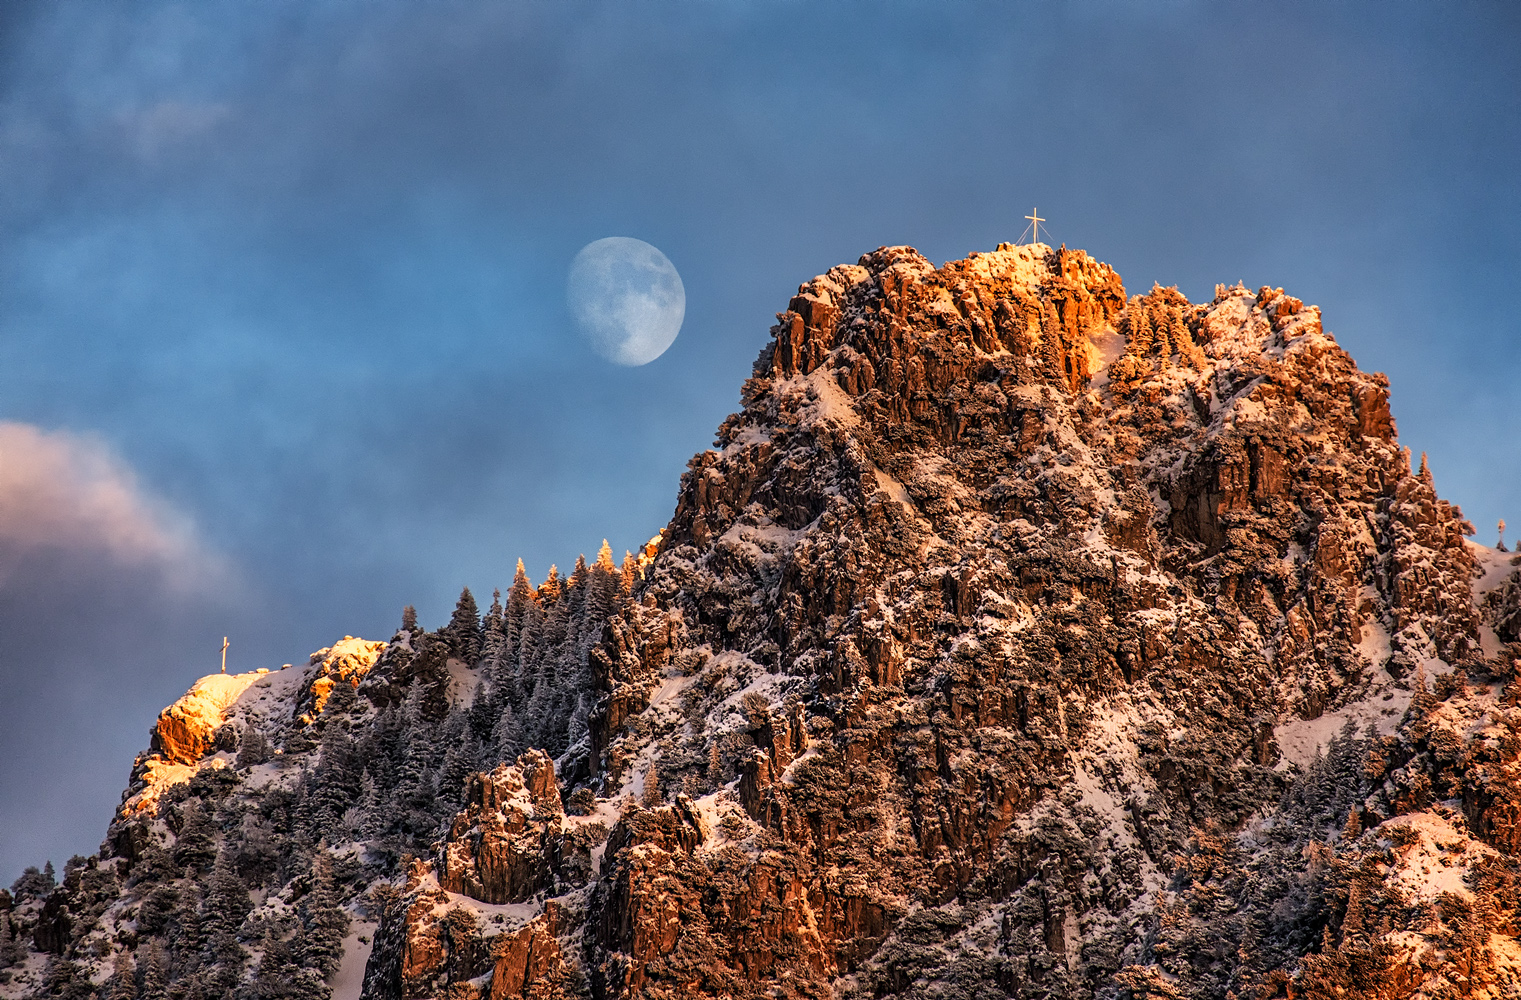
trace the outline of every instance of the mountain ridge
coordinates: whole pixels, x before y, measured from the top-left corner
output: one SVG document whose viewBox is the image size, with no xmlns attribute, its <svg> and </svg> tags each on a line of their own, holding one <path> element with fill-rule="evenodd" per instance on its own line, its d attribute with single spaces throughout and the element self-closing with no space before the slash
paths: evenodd
<svg viewBox="0 0 1521 1000">
<path fill-rule="evenodd" d="M 321 996 L 321 977 L 364 997 L 751 996 L 1152 996 L 1507 995 L 1520 988 L 1517 740 L 1512 735 L 1521 580 L 1508 555 L 1466 541 L 1471 528 L 1397 443 L 1386 378 L 1361 372 L 1321 324 L 1320 310 L 1273 288 L 1222 287 L 1203 305 L 1168 287 L 1129 297 L 1115 271 L 1078 250 L 1009 244 L 937 268 L 909 247 L 885 247 L 805 283 L 786 305 L 732 415 L 683 474 L 671 523 L 638 559 L 600 558 L 534 589 L 522 573 L 481 621 L 467 593 L 448 627 L 426 634 L 409 623 L 386 645 L 347 638 L 300 670 L 258 676 L 219 725 L 192 732 L 168 709 L 99 856 L 74 864 L 62 887 L 16 894 L 0 930 L 31 935 L 33 950 L 5 990 L 121 989 L 120 996 L 192 995 Z M 332 960 L 341 909 L 374 944 L 362 979 Z M 200 926 L 207 943 L 181 947 L 157 935 Z M 237 898 L 250 894 L 236 922 L 205 902 Z"/>
</svg>

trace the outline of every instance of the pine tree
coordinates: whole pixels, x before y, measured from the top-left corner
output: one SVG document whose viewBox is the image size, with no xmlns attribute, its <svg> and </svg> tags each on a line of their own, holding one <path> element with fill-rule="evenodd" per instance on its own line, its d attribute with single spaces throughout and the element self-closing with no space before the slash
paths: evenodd
<svg viewBox="0 0 1521 1000">
<path fill-rule="evenodd" d="M 416 609 L 412 605 L 408 605 L 403 608 L 401 630 L 405 632 L 414 634 L 419 631 Z"/>
<path fill-rule="evenodd" d="M 481 660 L 490 667 L 494 667 L 506 653 L 507 643 L 505 612 L 502 605 L 500 590 L 493 590 L 493 598 L 482 624 L 482 637 Z"/>
<path fill-rule="evenodd" d="M 447 717 L 441 731 L 441 744 L 446 748 L 439 773 L 440 796 L 451 805 L 458 805 L 462 800 L 464 779 L 475 770 L 479 749 L 475 742 L 465 713 L 456 708 Z"/>
<path fill-rule="evenodd" d="M 317 970 L 324 979 L 331 977 L 338 969 L 343 953 L 343 941 L 349 929 L 349 917 L 342 908 L 333 882 L 331 860 L 325 848 L 321 848 L 313 855 L 311 873 L 312 887 L 300 902 L 304 942 L 300 963 L 305 967 Z"/>
<path fill-rule="evenodd" d="M 443 631 L 451 654 L 471 667 L 479 661 L 481 648 L 481 622 L 476 602 L 469 588 L 465 586 L 461 593 L 450 621 Z"/>
<path fill-rule="evenodd" d="M 360 792 L 361 768 L 356 756 L 353 742 L 344 726 L 335 721 L 328 723 L 321 740 L 318 764 L 312 773 L 306 805 L 313 837 L 321 837 L 334 833 L 341 818 L 349 808 L 357 802 Z"/>
<path fill-rule="evenodd" d="M 39 871 L 34 865 L 26 867 L 23 873 L 11 886 L 11 894 L 17 903 L 30 899 L 42 899 L 49 895 L 55 887 L 56 882 L 51 861 L 48 861 L 44 870 Z"/>
<path fill-rule="evenodd" d="M 638 563 L 632 553 L 626 550 L 624 559 L 621 566 L 620 575 L 619 596 L 626 596 L 630 594 L 639 577 Z"/>
<path fill-rule="evenodd" d="M 200 968 L 199 958 L 206 941 L 201 915 L 200 892 L 195 883 L 191 882 L 179 895 L 179 902 L 174 915 L 175 932 L 172 938 L 174 969 L 182 975 Z"/>
<path fill-rule="evenodd" d="M 137 925 L 139 933 L 153 935 L 161 934 L 169 927 L 178 909 L 179 892 L 173 884 L 147 879 L 145 883 L 153 886 L 143 898 L 138 908 Z"/>
<path fill-rule="evenodd" d="M 586 609 L 586 620 L 588 624 L 595 623 L 595 635 L 590 637 L 593 643 L 600 638 L 601 627 L 615 610 L 622 584 L 621 573 L 613 564 L 611 552 L 605 540 L 592 571 Z"/>
<path fill-rule="evenodd" d="M 0 970 L 25 960 L 26 954 L 26 948 L 15 933 L 11 920 L 8 914 L 0 912 Z"/>
<path fill-rule="evenodd" d="M 285 1000 L 291 995 L 289 987 L 295 965 L 291 945 L 271 928 L 263 940 L 261 957 L 249 984 L 248 992 L 252 1000 Z"/>
<path fill-rule="evenodd" d="M 35 996 L 68 1000 L 93 1000 L 96 994 L 88 975 L 75 961 L 61 956 L 51 956 L 45 968 L 41 984 Z"/>
<path fill-rule="evenodd" d="M 527 576 L 523 562 L 518 559 L 513 582 L 509 590 L 503 613 L 503 630 L 508 644 L 503 657 L 515 661 L 521 655 L 521 636 L 525 617 L 530 607 L 537 605 L 537 594 Z"/>
<path fill-rule="evenodd" d="M 213 939 L 219 936 L 234 938 L 252 907 L 248 889 L 233 864 L 232 851 L 229 847 L 219 852 L 210 877 L 204 902 L 202 924 Z"/>
<path fill-rule="evenodd" d="M 129 951 L 123 950 L 115 953 L 112 964 L 112 974 L 102 989 L 101 996 L 104 1000 L 137 1000 L 138 996 L 135 965 Z"/>
<path fill-rule="evenodd" d="M 245 770 L 269 761 L 272 756 L 268 741 L 262 732 L 251 725 L 244 727 L 240 738 L 238 751 L 233 765 L 240 770 Z"/>
<path fill-rule="evenodd" d="M 139 945 L 138 966 L 142 974 L 140 1000 L 167 1000 L 167 993 L 169 977 L 169 960 L 161 940 L 157 938 L 149 938 L 146 943 Z"/>
<path fill-rule="evenodd" d="M 513 761 L 526 748 L 524 744 L 524 734 L 510 703 L 504 703 L 492 732 L 488 759 L 482 762 L 483 769 L 491 769 L 499 762 Z"/>
<path fill-rule="evenodd" d="M 182 823 L 173 848 L 174 861 L 191 872 L 203 872 L 216 860 L 217 852 L 214 827 L 205 814 L 198 801 L 192 799 L 186 803 Z"/>
</svg>

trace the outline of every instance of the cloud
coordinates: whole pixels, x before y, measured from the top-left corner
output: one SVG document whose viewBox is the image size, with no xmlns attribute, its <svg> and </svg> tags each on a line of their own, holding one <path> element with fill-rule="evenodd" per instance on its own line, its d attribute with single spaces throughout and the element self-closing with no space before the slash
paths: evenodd
<svg viewBox="0 0 1521 1000">
<path fill-rule="evenodd" d="M 228 108 L 222 104 L 190 102 L 166 98 L 145 108 L 121 112 L 118 119 L 131 137 L 139 157 L 146 161 L 154 161 L 168 148 L 207 132 L 228 116 Z"/>
<path fill-rule="evenodd" d="M 44 565 L 55 571 L 63 564 L 86 564 L 103 560 L 120 569 L 153 572 L 169 590 L 180 591 L 225 575 L 224 563 L 201 542 L 188 519 L 142 488 L 132 470 L 100 440 L 64 431 L 49 431 L 27 424 L 0 421 L 0 590 L 27 579 L 31 571 Z"/>
</svg>

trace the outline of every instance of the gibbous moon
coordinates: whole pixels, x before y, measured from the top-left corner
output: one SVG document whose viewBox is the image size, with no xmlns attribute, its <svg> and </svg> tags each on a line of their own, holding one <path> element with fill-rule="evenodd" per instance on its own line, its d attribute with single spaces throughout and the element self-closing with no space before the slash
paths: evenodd
<svg viewBox="0 0 1521 1000">
<path fill-rule="evenodd" d="M 636 238 L 610 237 L 590 242 L 577 253 L 569 268 L 566 289 L 568 307 L 581 333 L 600 356 L 624 367 L 645 365 L 662 355 L 675 340 L 684 318 L 685 290 L 677 270 L 659 249 Z"/>
</svg>

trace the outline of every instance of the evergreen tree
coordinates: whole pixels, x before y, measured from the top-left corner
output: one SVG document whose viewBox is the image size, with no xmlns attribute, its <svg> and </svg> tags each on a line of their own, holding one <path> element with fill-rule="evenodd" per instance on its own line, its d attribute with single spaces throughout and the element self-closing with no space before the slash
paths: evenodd
<svg viewBox="0 0 1521 1000">
<path fill-rule="evenodd" d="M 178 975 L 171 978 L 178 978 L 198 969 L 200 964 L 199 960 L 206 941 L 201 915 L 200 892 L 195 883 L 191 881 L 179 894 L 179 900 L 174 917 L 174 934 L 172 938 L 173 968 Z"/>
<path fill-rule="evenodd" d="M 234 938 L 251 909 L 252 905 L 247 887 L 236 871 L 232 857 L 232 850 L 228 848 L 219 852 L 210 877 L 203 907 L 202 925 L 215 944 L 217 937 Z"/>
<path fill-rule="evenodd" d="M 300 958 L 303 967 L 317 970 L 324 979 L 330 978 L 338 969 L 343 953 L 343 941 L 348 931 L 349 917 L 342 908 L 333 881 L 331 860 L 324 847 L 314 854 L 310 874 L 312 886 L 301 902 L 301 911 L 304 945 Z"/>
<path fill-rule="evenodd" d="M 60 956 L 51 956 L 45 968 L 41 983 L 34 997 L 59 998 L 66 1000 L 92 1000 L 96 996 L 94 987 L 85 971 L 73 960 Z"/>
<path fill-rule="evenodd" d="M 341 718 L 346 716 L 354 710 L 358 702 L 357 685 L 352 681 L 341 678 L 335 678 L 333 687 L 323 707 L 323 712 L 336 718 Z"/>
<path fill-rule="evenodd" d="M 290 944 L 272 929 L 264 936 L 259 963 L 255 969 L 248 988 L 248 994 L 251 1000 L 285 1000 L 290 996 L 289 989 L 291 974 L 295 967 Z"/>
<path fill-rule="evenodd" d="M 21 941 L 15 931 L 10 918 L 6 913 L 0 913 L 0 970 L 25 961 L 27 950 L 25 944 Z"/>
<path fill-rule="evenodd" d="M 269 761 L 273 755 L 267 740 L 261 731 L 251 725 L 244 727 L 239 743 L 239 748 L 233 765 L 240 770 L 245 770 Z"/>
<path fill-rule="evenodd" d="M 179 891 L 172 883 L 158 882 L 149 882 L 153 887 L 143 898 L 138 908 L 137 925 L 139 933 L 151 935 L 161 934 L 167 930 L 178 911 Z"/>
<path fill-rule="evenodd" d="M 51 861 L 47 861 L 44 871 L 34 866 L 25 867 L 23 874 L 11 885 L 11 893 L 16 903 L 31 899 L 44 899 L 55 889 L 56 882 Z"/>
<path fill-rule="evenodd" d="M 361 766 L 356 756 L 353 742 L 344 726 L 333 720 L 327 726 L 321 739 L 319 760 L 311 775 L 305 807 L 309 820 L 309 828 L 314 838 L 333 834 L 346 811 L 358 801 L 362 774 Z"/>
<path fill-rule="evenodd" d="M 481 622 L 476 602 L 469 588 L 465 586 L 461 593 L 449 623 L 443 631 L 450 654 L 472 667 L 479 659 L 481 648 Z"/>
<path fill-rule="evenodd" d="M 587 634 L 588 646 L 600 639 L 601 627 L 612 615 L 616 608 L 622 583 L 620 570 L 614 566 L 610 549 L 605 539 L 591 573 L 586 603 L 586 615 L 584 620 L 587 625 L 595 624 L 595 635 Z"/>
<path fill-rule="evenodd" d="M 626 551 L 620 572 L 619 596 L 626 596 L 631 593 L 634 586 L 638 581 L 639 575 L 638 563 L 631 552 Z"/>
<path fill-rule="evenodd" d="M 491 736 L 490 746 L 485 759 L 481 764 L 484 769 L 494 768 L 497 763 L 513 761 L 526 748 L 524 744 L 524 734 L 510 703 L 504 703 Z"/>
<path fill-rule="evenodd" d="M 525 617 L 530 607 L 537 605 L 537 594 L 527 576 L 523 562 L 518 559 L 513 582 L 510 588 L 504 611 L 504 631 L 507 641 L 507 649 L 505 655 L 510 658 L 515 658 L 519 653 L 521 646 L 520 639 Z"/>
<path fill-rule="evenodd" d="M 456 708 L 445 721 L 442 731 L 442 745 L 446 748 L 439 773 L 439 783 L 440 797 L 452 806 L 457 806 L 463 801 L 463 787 L 466 777 L 475 771 L 480 751 L 469 725 L 467 715 Z"/>
<path fill-rule="evenodd" d="M 181 825 L 173 849 L 173 859 L 189 872 L 203 872 L 215 861 L 217 854 L 214 826 L 205 814 L 198 800 L 193 799 L 186 802 Z"/>
<path fill-rule="evenodd" d="M 358 809 L 359 819 L 358 834 L 365 839 L 372 838 L 387 828 L 387 824 L 378 784 L 370 771 L 366 768 L 361 777 L 361 789 Z"/>
<path fill-rule="evenodd" d="M 138 1000 L 135 965 L 129 952 L 123 950 L 115 953 L 112 964 L 112 974 L 102 988 L 101 997 L 105 1000 Z"/>
<path fill-rule="evenodd" d="M 138 967 L 141 971 L 142 980 L 139 1000 L 167 1000 L 167 995 L 169 976 L 169 960 L 161 940 L 156 938 L 149 938 L 145 944 L 139 945 Z"/>
<path fill-rule="evenodd" d="M 506 653 L 507 641 L 505 612 L 501 602 L 500 589 L 493 590 L 493 598 L 482 624 L 482 637 L 481 660 L 490 667 L 495 666 Z"/>
<path fill-rule="evenodd" d="M 419 630 L 415 607 L 408 605 L 403 608 L 401 630 L 405 632 L 414 634 Z"/>
</svg>

